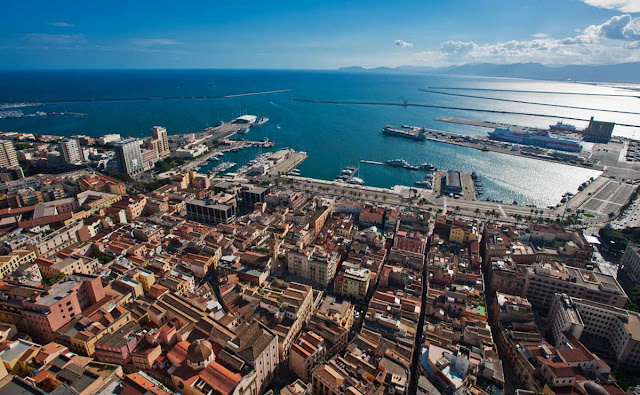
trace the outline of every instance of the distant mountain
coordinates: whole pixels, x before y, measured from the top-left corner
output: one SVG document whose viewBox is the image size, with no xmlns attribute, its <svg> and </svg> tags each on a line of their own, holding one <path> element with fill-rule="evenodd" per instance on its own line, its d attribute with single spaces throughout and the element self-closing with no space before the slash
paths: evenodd
<svg viewBox="0 0 640 395">
<path fill-rule="evenodd" d="M 505 64 L 483 63 L 473 63 L 456 66 L 440 67 L 416 66 L 399 66 L 395 68 L 386 68 L 382 67 L 369 69 L 356 66 L 340 68 L 339 71 L 364 72 L 404 72 L 471 75 L 501 77 L 522 78 L 567 81 L 565 80 L 581 81 L 604 82 L 640 83 L 640 62 L 607 65 L 583 65 L 549 66 L 538 63 L 521 63 Z"/>
</svg>

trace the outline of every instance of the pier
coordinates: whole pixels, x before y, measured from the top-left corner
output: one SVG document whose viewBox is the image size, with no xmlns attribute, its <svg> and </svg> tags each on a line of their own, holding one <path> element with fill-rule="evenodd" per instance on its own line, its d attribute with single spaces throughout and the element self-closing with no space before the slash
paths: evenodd
<svg viewBox="0 0 640 395">
<path fill-rule="evenodd" d="M 568 105 L 534 102 L 519 100 L 511 99 L 497 98 L 482 96 L 471 95 L 434 91 L 436 90 L 417 89 L 423 92 L 444 95 L 460 97 L 473 98 L 487 100 L 507 102 L 553 107 L 586 110 L 592 111 L 607 112 L 629 114 L 636 115 L 640 115 L 640 113 L 636 112 L 617 110 L 603 109 L 599 109 L 595 108 L 574 106 Z"/>
<path fill-rule="evenodd" d="M 376 161 L 366 160 L 361 160 L 360 162 L 362 163 L 376 165 L 385 165 L 385 163 Z"/>
<path fill-rule="evenodd" d="M 499 92 L 531 93 L 552 94 L 571 95 L 594 96 L 617 97 L 628 97 L 637 98 L 639 97 L 634 95 L 614 94 L 588 93 L 572 92 L 545 91 L 519 90 L 502 89 L 480 88 L 451 87 L 438 87 L 430 86 L 429 89 L 448 90 L 459 90 L 476 91 Z"/>
<path fill-rule="evenodd" d="M 35 100 L 40 104 L 69 103 L 103 102 L 139 101 L 171 100 L 186 100 L 209 99 L 224 99 L 245 96 L 260 95 L 292 91 L 292 89 L 280 89 L 278 90 L 251 92 L 223 95 L 209 95 L 187 96 L 175 96 L 153 97 L 109 98 L 98 98 L 78 99 L 80 98 L 62 99 Z M 23 103 L 23 101 L 3 101 L 3 104 L 8 105 L 16 103 Z"/>
<path fill-rule="evenodd" d="M 308 99 L 292 98 L 289 100 L 317 104 L 331 104 L 354 105 L 385 106 L 410 107 L 415 107 L 441 109 L 488 113 L 506 114 L 513 115 L 519 115 L 535 117 L 540 117 L 554 119 L 590 122 L 590 119 L 562 116 L 547 114 L 531 113 L 512 111 L 494 110 L 488 109 L 470 108 L 446 106 L 412 103 L 404 102 L 400 103 L 390 102 L 374 102 L 352 101 L 338 101 L 316 100 Z M 622 126 L 640 128 L 640 125 L 617 123 L 616 124 Z"/>
<path fill-rule="evenodd" d="M 221 96 L 224 98 L 229 98 L 247 96 L 261 95 L 268 94 L 284 92 L 289 92 L 293 90 L 291 89 L 279 89 L 281 90 L 276 90 L 257 92 L 244 93 Z"/>
</svg>

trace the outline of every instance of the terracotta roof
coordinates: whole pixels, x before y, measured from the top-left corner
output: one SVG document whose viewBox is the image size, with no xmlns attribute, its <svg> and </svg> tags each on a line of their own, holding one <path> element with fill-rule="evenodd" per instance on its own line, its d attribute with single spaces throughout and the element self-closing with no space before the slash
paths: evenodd
<svg viewBox="0 0 640 395">
<path fill-rule="evenodd" d="M 209 341 L 202 339 L 198 339 L 189 346 L 187 352 L 187 359 L 192 362 L 200 363 L 209 359 L 213 353 L 211 344 Z"/>
</svg>

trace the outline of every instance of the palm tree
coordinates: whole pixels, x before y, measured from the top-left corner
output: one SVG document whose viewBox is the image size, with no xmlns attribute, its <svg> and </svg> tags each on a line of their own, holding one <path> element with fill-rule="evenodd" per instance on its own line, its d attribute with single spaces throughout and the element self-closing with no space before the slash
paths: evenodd
<svg viewBox="0 0 640 395">
<path fill-rule="evenodd" d="M 476 208 L 475 212 L 476 216 L 479 216 L 480 212 L 480 209 L 478 208 Z"/>
</svg>

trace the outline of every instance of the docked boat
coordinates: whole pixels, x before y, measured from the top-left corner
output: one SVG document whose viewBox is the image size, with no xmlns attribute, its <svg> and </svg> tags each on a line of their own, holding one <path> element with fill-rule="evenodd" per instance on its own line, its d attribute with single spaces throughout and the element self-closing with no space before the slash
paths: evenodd
<svg viewBox="0 0 640 395">
<path fill-rule="evenodd" d="M 249 132 L 249 128 L 243 127 L 237 130 L 239 131 L 237 133 L 241 134 L 245 134 Z"/>
<path fill-rule="evenodd" d="M 419 169 L 422 170 L 435 170 L 435 168 L 432 164 L 428 163 L 424 163 L 420 165 L 419 164 Z"/>
<path fill-rule="evenodd" d="M 416 140 L 422 141 L 426 139 L 424 132 L 420 131 L 406 130 L 402 130 L 396 129 L 390 126 L 385 126 L 382 130 L 383 134 L 391 136 L 400 137 Z"/>
<path fill-rule="evenodd" d="M 410 165 L 406 160 L 402 159 L 392 159 L 394 160 L 389 160 L 385 161 L 385 164 L 389 166 L 396 167 L 403 167 L 410 166 Z"/>
<path fill-rule="evenodd" d="M 497 128 L 493 131 L 488 133 L 490 139 L 508 142 L 518 144 L 528 145 L 571 152 L 579 152 L 582 150 L 582 146 L 577 142 L 572 140 L 560 139 L 549 136 L 548 132 L 541 131 L 535 133 L 523 131 L 514 131 L 508 128 Z"/>
<path fill-rule="evenodd" d="M 232 162 L 224 162 L 212 169 L 213 172 L 218 173 L 228 170 L 232 168 L 237 165 L 236 163 Z"/>
<path fill-rule="evenodd" d="M 345 175 L 349 175 L 353 174 L 353 171 L 349 169 L 344 169 L 340 172 Z"/>
<path fill-rule="evenodd" d="M 564 123 L 561 121 L 559 122 L 558 122 L 554 125 L 549 125 L 549 129 L 553 131 L 573 132 L 577 132 L 577 128 L 575 125 Z"/>
<path fill-rule="evenodd" d="M 403 167 L 406 169 L 409 170 L 419 170 L 419 166 L 407 165 Z"/>
<path fill-rule="evenodd" d="M 360 185 L 364 185 L 364 183 L 365 183 L 363 179 L 356 177 L 352 177 L 348 182 L 349 184 Z"/>
<path fill-rule="evenodd" d="M 473 180 L 477 180 L 478 178 L 478 176 L 476 172 L 474 170 L 471 174 L 471 176 Z"/>
<path fill-rule="evenodd" d="M 259 126 L 269 121 L 269 118 L 267 117 L 261 117 L 257 118 L 254 124 L 254 126 Z"/>
<path fill-rule="evenodd" d="M 430 181 L 425 180 L 423 181 L 415 181 L 415 185 L 429 187 L 427 188 L 431 188 L 432 184 Z"/>
</svg>

